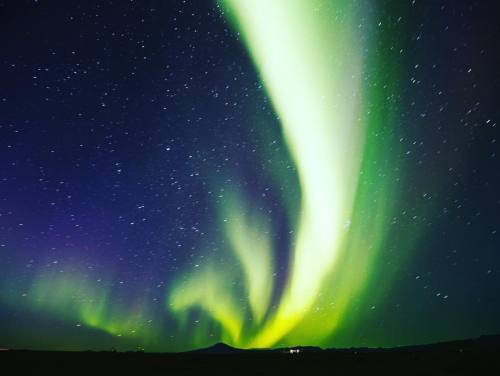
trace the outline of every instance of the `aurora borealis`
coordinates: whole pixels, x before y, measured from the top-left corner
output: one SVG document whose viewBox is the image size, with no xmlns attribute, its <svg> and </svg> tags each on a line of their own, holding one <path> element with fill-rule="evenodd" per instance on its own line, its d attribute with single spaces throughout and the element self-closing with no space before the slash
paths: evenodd
<svg viewBox="0 0 500 376">
<path fill-rule="evenodd" d="M 243 349 L 306 345 L 326 347 L 397 346 L 500 333 L 499 187 L 497 94 L 500 82 L 495 73 L 499 59 L 494 42 L 500 31 L 496 24 L 483 21 L 495 13 L 490 3 L 311 0 L 222 0 L 218 2 L 45 2 L 1 2 L 0 7 L 9 21 L 3 24 L 2 86 L 0 94 L 0 205 L 0 347 L 46 349 L 144 349 L 148 351 L 181 351 L 223 342 Z"/>
<path fill-rule="evenodd" d="M 268 229 L 253 229 L 251 225 L 262 223 L 263 219 L 247 222 L 238 217 L 249 211 L 237 208 L 227 212 L 229 245 L 235 249 L 246 277 L 244 282 L 255 324 L 259 326 L 250 340 L 241 337 L 241 318 L 237 324 L 233 317 L 246 315 L 231 307 L 225 314 L 218 311 L 227 302 L 234 299 L 230 291 L 222 304 L 216 294 L 207 302 L 202 296 L 184 302 L 186 296 L 202 294 L 206 286 L 230 286 L 235 276 L 209 275 L 200 278 L 198 271 L 193 278 L 200 282 L 179 287 L 172 301 L 175 310 L 179 309 L 178 300 L 184 301 L 181 307 L 199 306 L 221 324 L 228 336 L 223 339 L 237 346 L 270 347 L 314 314 L 310 312 L 314 303 L 324 316 L 332 318 L 326 323 L 321 320 L 320 330 L 308 329 L 306 336 L 300 335 L 294 341 L 318 341 L 320 336 L 328 335 L 339 319 L 345 297 L 339 292 L 325 302 L 323 298 L 317 298 L 325 287 L 329 290 L 335 285 L 327 279 L 329 274 L 337 274 L 342 264 L 337 265 L 342 241 L 351 236 L 361 236 L 348 234 L 350 220 L 364 141 L 364 123 L 358 119 L 360 109 L 361 53 L 362 45 L 352 46 L 358 36 L 353 22 L 357 9 L 347 2 L 334 3 L 293 1 L 259 1 L 246 2 L 227 2 L 227 12 L 235 18 L 235 23 L 251 53 L 280 120 L 283 136 L 295 164 L 301 195 L 297 218 L 293 220 L 296 236 L 291 239 L 290 268 L 283 294 L 278 300 L 276 309 L 260 328 L 261 315 L 267 311 L 273 270 L 272 250 L 265 238 Z M 356 274 L 355 283 L 369 271 L 352 269 Z M 371 255 L 359 256 L 361 264 Z M 340 302 L 334 309 L 329 305 L 336 301 Z M 336 12 L 341 14 L 342 19 L 335 20 Z M 235 220 L 237 228 L 230 225 Z M 232 307 L 240 305 L 233 302 Z"/>
</svg>

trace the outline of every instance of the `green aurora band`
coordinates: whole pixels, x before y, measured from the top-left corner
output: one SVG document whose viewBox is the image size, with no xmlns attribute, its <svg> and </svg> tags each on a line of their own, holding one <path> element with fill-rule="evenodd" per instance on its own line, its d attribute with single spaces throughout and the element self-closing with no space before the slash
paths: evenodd
<svg viewBox="0 0 500 376">
<path fill-rule="evenodd" d="M 379 292 L 369 291 L 377 265 L 377 256 L 387 241 L 387 229 L 392 218 L 396 178 L 391 174 L 399 169 L 390 162 L 389 132 L 395 99 L 386 93 L 395 90 L 397 71 L 394 63 L 382 61 L 380 54 L 367 53 L 367 47 L 382 36 L 375 26 L 370 9 L 350 1 L 300 0 L 223 0 L 220 6 L 243 40 L 260 76 L 281 123 L 282 134 L 296 169 L 301 195 L 298 209 L 288 208 L 294 228 L 290 249 L 290 264 L 284 290 L 280 290 L 276 304 L 272 304 L 274 262 L 272 244 L 270 240 L 271 220 L 252 210 L 241 192 L 232 193 L 224 199 L 219 209 L 228 246 L 225 258 L 235 257 L 240 268 L 232 269 L 216 258 L 199 270 L 184 274 L 174 284 L 168 299 L 168 307 L 184 324 L 195 311 L 205 321 L 213 321 L 220 329 L 220 340 L 235 346 L 246 348 L 329 344 L 340 325 L 348 325 L 360 319 L 356 304 L 369 292 L 373 302 L 392 278 L 390 272 L 377 282 Z M 213 327 L 200 325 L 195 331 L 191 346 L 198 347 L 206 344 Z M 370 83 L 363 82 L 368 74 L 372 78 Z"/>
<path fill-rule="evenodd" d="M 124 302 L 124 304 L 110 304 L 111 289 L 109 281 L 96 282 L 90 275 L 79 267 L 66 265 L 66 272 L 54 271 L 39 273 L 31 288 L 26 294 L 26 298 L 29 302 L 30 306 L 38 312 L 46 312 L 75 325 L 95 329 L 116 337 L 130 338 L 144 344 L 148 338 L 152 338 L 155 329 L 151 315 L 147 311 L 145 302 L 140 299 Z"/>
</svg>

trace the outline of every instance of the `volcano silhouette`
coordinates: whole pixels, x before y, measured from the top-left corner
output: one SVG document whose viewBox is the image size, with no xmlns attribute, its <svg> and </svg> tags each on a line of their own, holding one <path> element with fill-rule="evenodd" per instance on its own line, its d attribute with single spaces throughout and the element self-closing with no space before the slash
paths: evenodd
<svg viewBox="0 0 500 376">
<path fill-rule="evenodd" d="M 221 354 L 242 353 L 248 351 L 241 349 L 235 348 L 224 343 L 220 342 L 208 347 L 204 348 L 195 350 L 189 352 L 198 353 L 204 353 Z"/>
</svg>

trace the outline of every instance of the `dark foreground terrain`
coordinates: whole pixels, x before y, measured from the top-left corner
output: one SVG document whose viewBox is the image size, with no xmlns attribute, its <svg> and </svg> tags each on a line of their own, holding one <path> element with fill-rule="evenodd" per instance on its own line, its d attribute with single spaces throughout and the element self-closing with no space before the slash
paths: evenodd
<svg viewBox="0 0 500 376">
<path fill-rule="evenodd" d="M 143 375 L 287 375 L 294 374 L 317 375 L 380 374 L 415 375 L 500 375 L 500 336 L 486 336 L 478 339 L 390 349 L 365 349 L 323 350 L 316 348 L 297 348 L 267 351 L 263 350 L 244 351 L 219 344 L 209 348 L 191 352 L 174 354 L 170 353 L 162 354 L 134 352 L 51 352 L 16 350 L 0 351 L 1 370 L 3 375 L 36 374 L 95 375 L 99 374 L 116 375 L 128 374 Z"/>
</svg>

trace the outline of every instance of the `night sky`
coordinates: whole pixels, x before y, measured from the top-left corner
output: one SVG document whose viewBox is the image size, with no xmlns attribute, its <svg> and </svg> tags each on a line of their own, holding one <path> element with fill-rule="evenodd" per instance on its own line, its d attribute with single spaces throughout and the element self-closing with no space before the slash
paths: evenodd
<svg viewBox="0 0 500 376">
<path fill-rule="evenodd" d="M 224 342 L 241 348 L 310 345 L 326 347 L 391 346 L 426 343 L 500 333 L 500 93 L 499 6 L 496 1 L 226 0 L 216 1 L 104 0 L 100 1 L 0 0 L 0 348 L 178 351 Z"/>
</svg>

